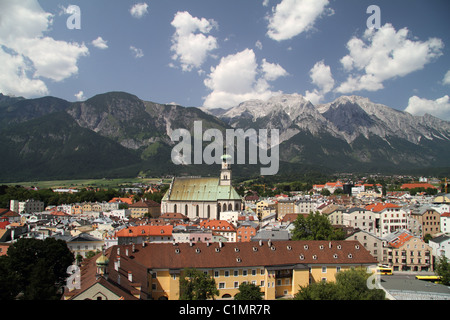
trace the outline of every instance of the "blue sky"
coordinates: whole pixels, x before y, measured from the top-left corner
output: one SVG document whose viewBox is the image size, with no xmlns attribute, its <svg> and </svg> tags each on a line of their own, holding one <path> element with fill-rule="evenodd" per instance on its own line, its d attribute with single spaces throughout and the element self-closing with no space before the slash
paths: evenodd
<svg viewBox="0 0 450 320">
<path fill-rule="evenodd" d="M 375 1 L 351 0 L 141 0 L 134 1 L 77 0 L 3 0 L 0 4 L 0 93 L 30 97 L 53 95 L 70 101 L 83 100 L 107 91 L 127 91 L 144 100 L 162 103 L 175 103 L 185 106 L 230 107 L 248 99 L 266 99 L 275 94 L 293 93 L 302 94 L 315 104 L 330 102 L 342 95 L 359 95 L 394 108 L 420 115 L 426 112 L 450 121 L 450 23 L 448 17 L 450 2 L 446 0 Z M 374 14 L 365 12 L 370 5 L 377 5 L 380 11 L 379 27 L 368 29 L 366 20 Z M 67 20 L 73 18 L 82 29 L 68 29 Z M 79 13 L 70 10 L 70 5 L 78 5 Z"/>
</svg>

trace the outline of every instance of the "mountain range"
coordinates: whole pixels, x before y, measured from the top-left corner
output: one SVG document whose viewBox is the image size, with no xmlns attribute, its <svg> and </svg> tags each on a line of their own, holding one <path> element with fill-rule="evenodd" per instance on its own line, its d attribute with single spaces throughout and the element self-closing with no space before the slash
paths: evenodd
<svg viewBox="0 0 450 320">
<path fill-rule="evenodd" d="M 129 177 L 139 175 L 159 176 L 164 175 L 218 175 L 219 165 L 175 165 L 171 160 L 171 152 L 176 142 L 171 141 L 172 132 L 177 129 L 186 129 L 192 132 L 194 121 L 202 121 L 203 130 L 217 128 L 223 132 L 227 129 L 278 129 L 280 134 L 280 173 L 291 176 L 313 170 L 324 172 L 360 172 L 401 173 L 411 171 L 419 172 L 439 168 L 447 172 L 450 165 L 450 123 L 429 115 L 417 116 L 372 102 L 367 98 L 356 96 L 343 96 L 330 103 L 314 105 L 299 94 L 279 95 L 266 101 L 258 100 L 246 101 L 230 109 L 207 109 L 144 101 L 131 94 L 123 92 L 110 92 L 97 95 L 85 101 L 71 102 L 54 97 L 30 99 L 0 95 L 0 168 L 0 182 L 27 180 Z M 233 174 L 239 177 L 257 175 L 260 170 L 258 165 L 234 165 Z"/>
</svg>

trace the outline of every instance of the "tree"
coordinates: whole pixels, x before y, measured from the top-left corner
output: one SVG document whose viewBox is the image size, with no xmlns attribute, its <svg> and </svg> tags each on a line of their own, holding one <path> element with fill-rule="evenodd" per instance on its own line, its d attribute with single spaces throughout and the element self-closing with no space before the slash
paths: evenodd
<svg viewBox="0 0 450 320">
<path fill-rule="evenodd" d="M 1 267 L 5 272 L 0 273 L 0 291 L 2 291 L 2 298 L 14 298 L 20 293 L 23 300 L 50 300 L 59 299 L 61 290 L 68 276 L 67 269 L 74 261 L 73 253 L 69 250 L 66 244 L 63 240 L 57 240 L 53 238 L 48 238 L 44 240 L 32 239 L 20 239 L 9 248 L 7 254 L 0 263 Z M 7 283 L 13 283 L 13 286 L 6 286 Z"/>
<path fill-rule="evenodd" d="M 337 300 L 336 292 L 337 292 L 335 283 L 326 282 L 324 281 L 312 283 L 306 286 L 301 286 L 298 292 L 294 296 L 294 300 Z"/>
<path fill-rule="evenodd" d="M 318 212 L 314 213 L 310 213 L 306 218 L 302 215 L 298 215 L 297 219 L 294 222 L 294 228 L 292 232 L 292 240 L 340 240 L 344 239 L 344 234 L 342 230 L 333 228 L 330 222 L 326 216 L 322 215 Z"/>
<path fill-rule="evenodd" d="M 324 282 L 324 281 L 312 283 L 307 286 L 301 287 L 294 297 L 295 300 L 385 300 L 385 294 L 383 290 L 379 289 L 369 289 L 367 285 L 367 280 L 371 274 L 367 273 L 364 269 L 348 269 L 350 270 L 339 272 L 336 276 L 336 282 Z"/>
<path fill-rule="evenodd" d="M 447 286 L 450 285 L 450 265 L 446 256 L 442 256 L 438 258 L 438 259 L 435 266 L 435 273 L 436 275 L 441 277 L 441 283 Z"/>
<path fill-rule="evenodd" d="M 187 268 L 183 270 L 183 275 L 180 280 L 180 300 L 199 300 L 214 299 L 215 295 L 219 295 L 219 291 L 216 286 L 215 280 L 211 277 L 203 272 L 198 270 L 194 268 Z"/>
<path fill-rule="evenodd" d="M 241 283 L 239 286 L 239 293 L 237 294 L 236 295 L 234 299 L 237 300 L 262 300 L 262 296 L 263 294 L 260 289 L 260 287 L 254 284 L 250 283 Z"/>
</svg>

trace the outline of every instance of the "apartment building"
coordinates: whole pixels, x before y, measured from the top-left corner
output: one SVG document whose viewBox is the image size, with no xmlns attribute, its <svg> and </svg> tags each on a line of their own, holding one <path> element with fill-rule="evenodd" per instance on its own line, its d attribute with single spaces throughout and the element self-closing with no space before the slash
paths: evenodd
<svg viewBox="0 0 450 320">
<path fill-rule="evenodd" d="M 441 232 L 440 221 L 441 216 L 438 211 L 430 207 L 420 207 L 412 210 L 411 213 L 411 218 L 415 219 L 418 223 L 421 228 L 421 238 L 428 234 L 432 236 Z"/>
<path fill-rule="evenodd" d="M 343 217 L 343 225 L 348 226 L 369 232 L 375 233 L 375 214 L 371 211 L 364 208 L 354 207 L 344 211 L 342 215 Z"/>
<path fill-rule="evenodd" d="M 25 201 L 11 200 L 10 201 L 10 210 L 20 214 L 23 213 L 29 213 L 42 212 L 44 209 L 44 202 L 35 200 L 33 199 L 29 199 Z"/>
<path fill-rule="evenodd" d="M 391 234 L 384 238 L 385 242 L 383 250 L 383 258 L 382 263 L 387 264 L 392 267 L 394 271 L 433 271 L 432 247 L 426 243 L 420 238 L 412 235 L 408 230 L 399 230 L 396 232 Z"/>
<path fill-rule="evenodd" d="M 284 215 L 292 213 L 296 212 L 295 211 L 295 202 L 294 200 L 284 199 L 283 200 L 279 200 L 276 204 L 276 209 L 277 215 L 279 219 L 284 217 Z"/>
<path fill-rule="evenodd" d="M 180 280 L 186 267 L 191 267 L 204 272 L 214 279 L 219 291 L 218 299 L 230 299 L 239 292 L 239 285 L 244 282 L 259 285 L 266 300 L 272 300 L 278 297 L 291 296 L 298 292 L 300 286 L 319 281 L 335 281 L 336 273 L 356 267 L 367 267 L 378 263 L 358 241 L 282 241 L 264 242 L 223 243 L 182 243 L 172 244 L 154 243 L 138 245 L 116 246 L 108 249 L 105 254 L 99 255 L 87 262 L 82 273 L 80 289 L 65 290 L 64 299 L 133 299 L 178 300 L 180 295 Z"/>
<path fill-rule="evenodd" d="M 346 237 L 346 240 L 350 240 L 359 241 L 371 254 L 378 261 L 383 261 L 383 246 L 384 242 L 383 239 L 370 232 L 364 230 L 356 229 L 355 231 Z"/>
<path fill-rule="evenodd" d="M 367 206 L 364 208 L 373 212 L 375 216 L 375 232 L 378 237 L 383 237 L 398 230 L 405 229 L 409 228 L 408 222 L 409 216 L 406 210 L 403 209 L 402 206 L 390 203 L 385 203 L 381 202 L 379 203 L 375 203 Z"/>
</svg>

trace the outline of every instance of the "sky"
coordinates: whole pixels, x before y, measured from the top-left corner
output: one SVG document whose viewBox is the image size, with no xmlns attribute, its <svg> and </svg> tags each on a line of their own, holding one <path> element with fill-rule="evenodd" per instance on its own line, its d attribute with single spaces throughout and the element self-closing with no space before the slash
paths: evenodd
<svg viewBox="0 0 450 320">
<path fill-rule="evenodd" d="M 229 108 L 249 99 L 266 99 L 279 94 L 301 94 L 316 105 L 330 102 L 343 95 L 355 95 L 367 97 L 372 101 L 417 115 L 429 114 L 450 121 L 450 1 L 446 0 L 194 0 L 70 0 L 0 0 L 0 93 L 31 98 L 50 95 L 73 101 L 84 101 L 95 95 L 112 91 L 125 91 L 147 101 L 210 108 Z"/>
</svg>

